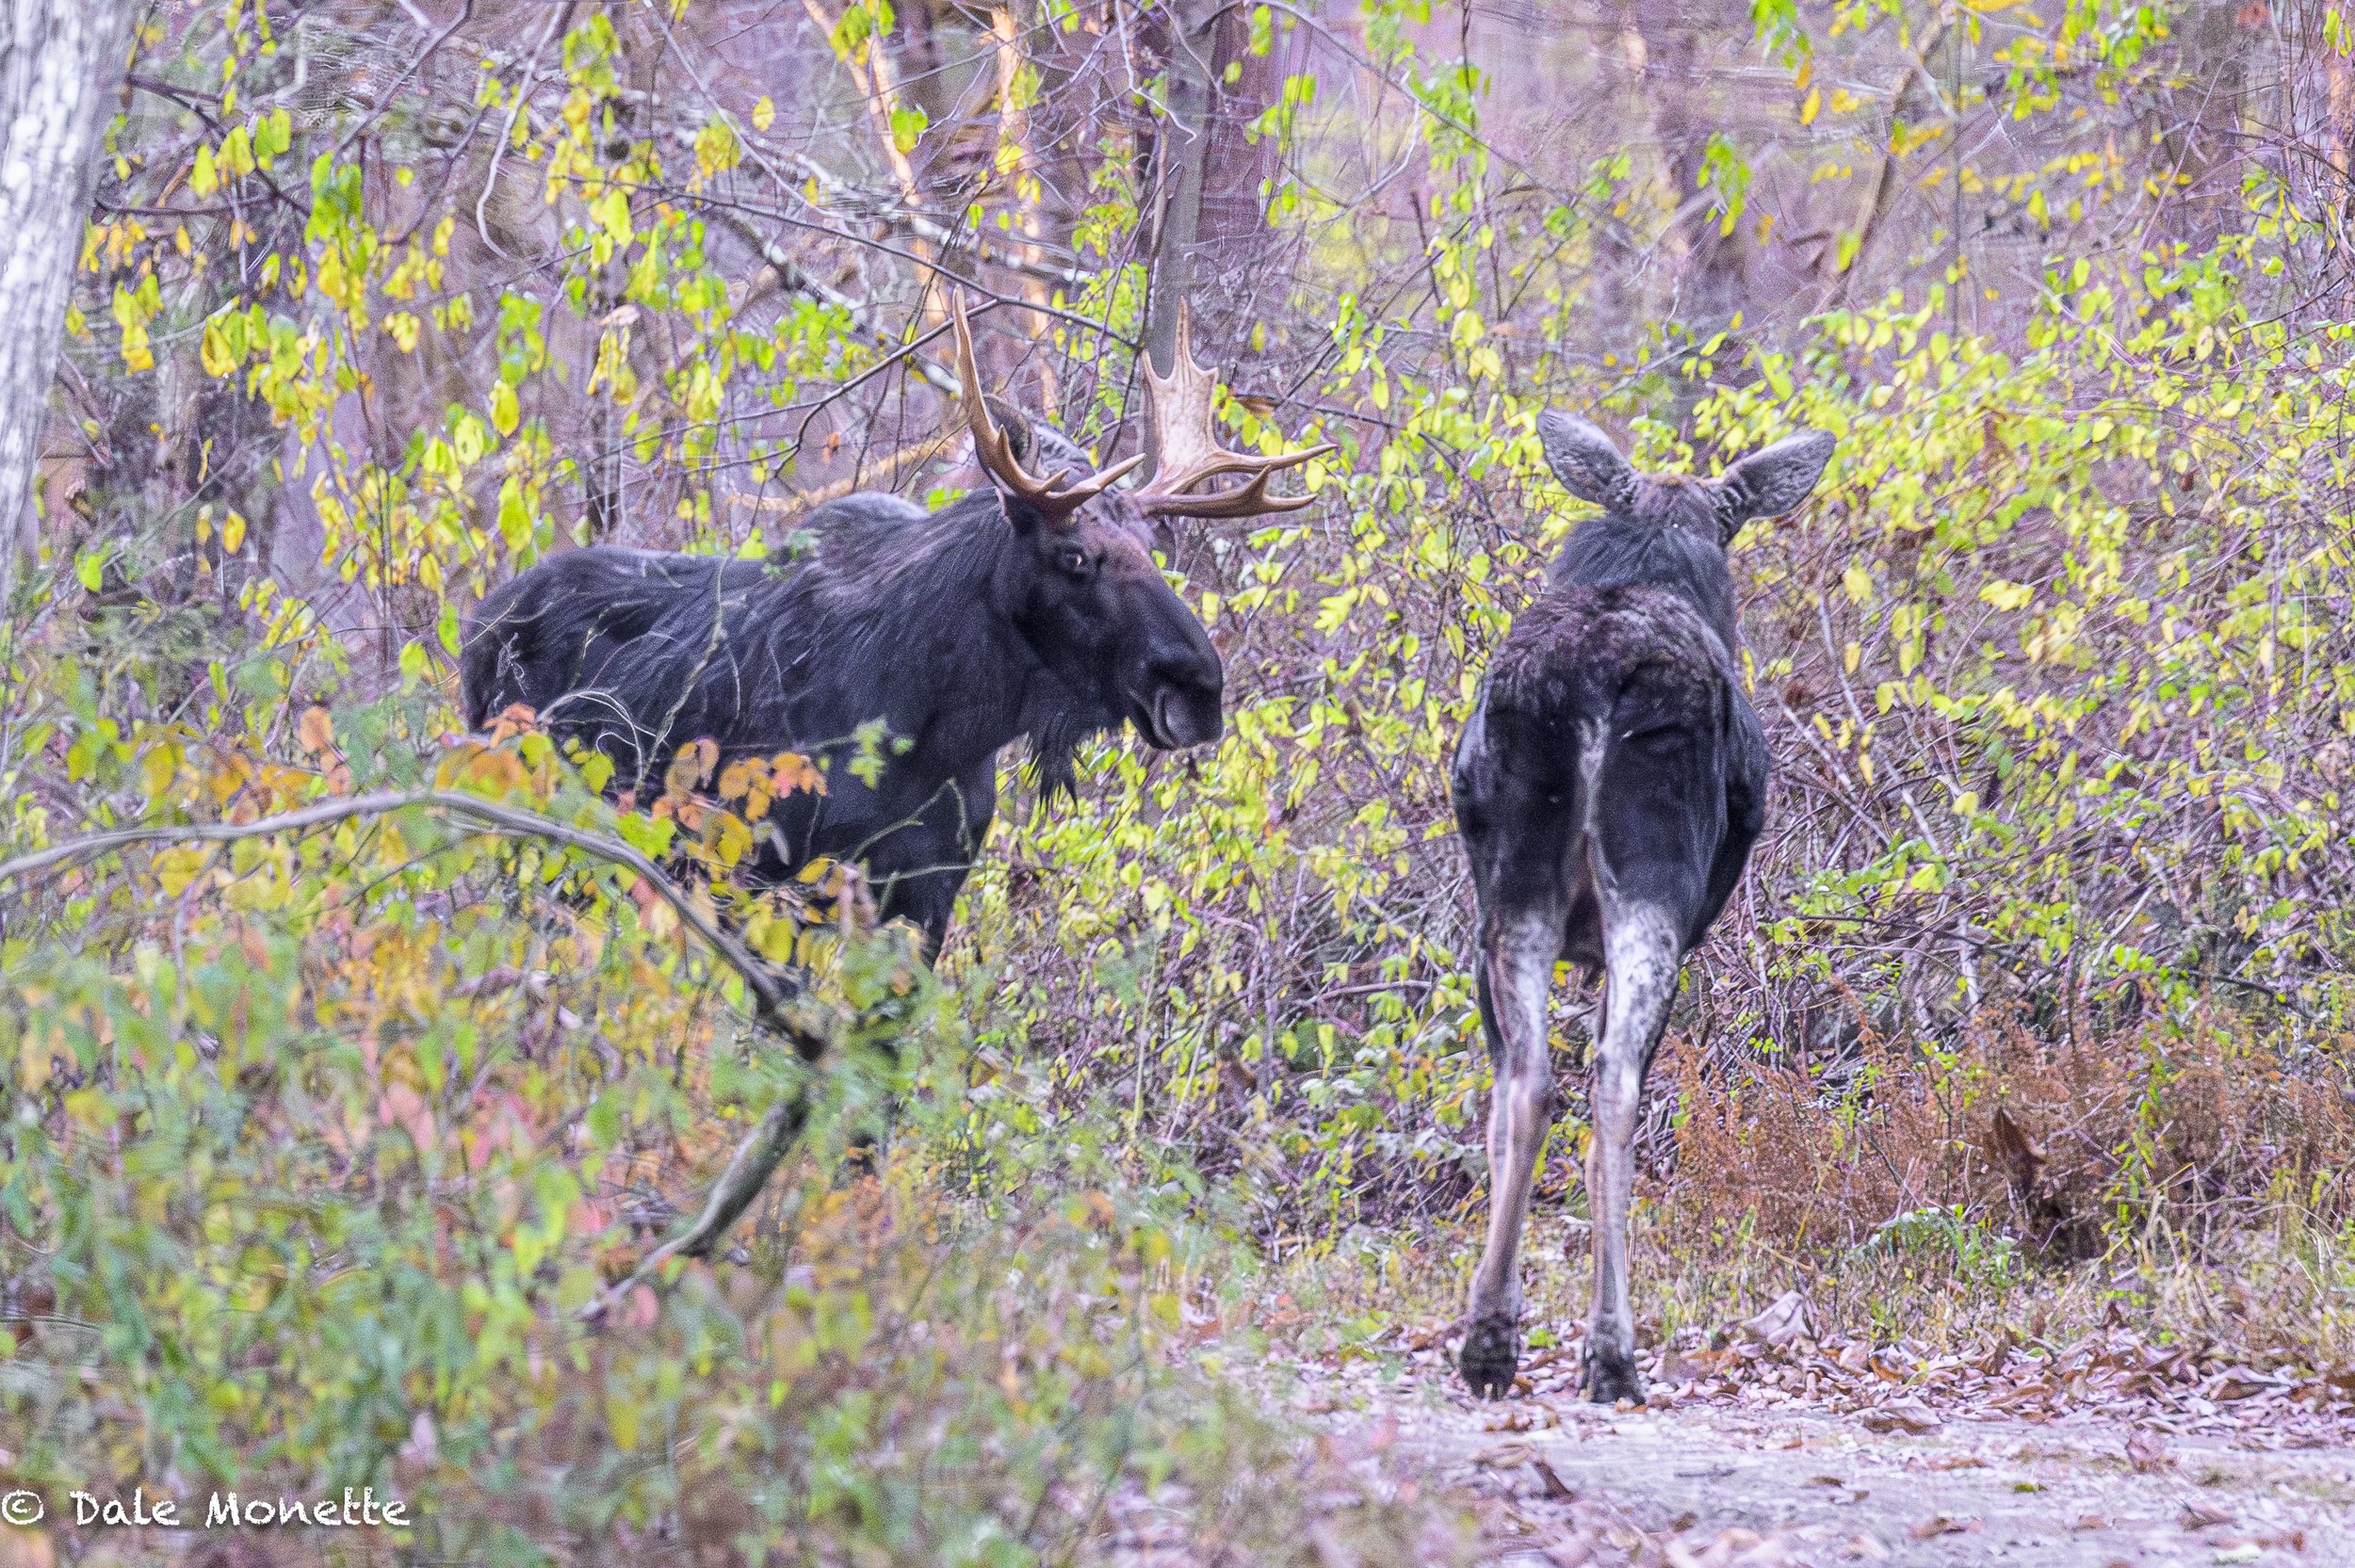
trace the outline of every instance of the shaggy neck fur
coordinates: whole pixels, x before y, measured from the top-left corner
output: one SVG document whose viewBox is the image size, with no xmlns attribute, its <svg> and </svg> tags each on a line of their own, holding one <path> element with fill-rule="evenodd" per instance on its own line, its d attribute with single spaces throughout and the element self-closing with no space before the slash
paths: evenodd
<svg viewBox="0 0 2355 1568">
<path fill-rule="evenodd" d="M 883 697 L 925 691 L 927 719 L 962 762 L 1028 736 L 1034 780 L 1049 798 L 1076 793 L 1076 748 L 1119 720 L 1048 671 L 1017 628 L 1021 606 L 1011 602 L 1020 570 L 1009 556 L 1031 547 L 1015 531 L 995 491 L 967 493 L 938 511 L 915 517 L 898 509 L 836 507 L 817 518 L 810 550 L 756 592 L 742 622 L 807 657 L 820 651 L 863 673 L 858 684 Z"/>
<path fill-rule="evenodd" d="M 1578 525 L 1548 573 L 1550 588 L 1577 587 L 1599 590 L 1636 585 L 1670 591 L 1692 606 L 1715 633 L 1730 656 L 1737 646 L 1735 612 L 1730 574 L 1711 493 L 1699 483 L 1679 476 L 1648 476 L 1639 481 L 1631 504 Z"/>
</svg>

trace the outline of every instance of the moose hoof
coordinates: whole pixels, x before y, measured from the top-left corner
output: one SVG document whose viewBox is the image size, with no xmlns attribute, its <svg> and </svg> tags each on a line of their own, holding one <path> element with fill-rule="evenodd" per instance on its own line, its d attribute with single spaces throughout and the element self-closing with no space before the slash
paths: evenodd
<svg viewBox="0 0 2355 1568">
<path fill-rule="evenodd" d="M 1459 1355 L 1459 1367 L 1469 1388 L 1480 1398 L 1501 1398 L 1510 1391 L 1517 1369 L 1519 1345 L 1517 1324 L 1500 1317 L 1475 1320 L 1469 1329 Z"/>
<path fill-rule="evenodd" d="M 1598 1404 L 1613 1404 L 1622 1398 L 1641 1403 L 1645 1398 L 1644 1384 L 1631 1359 L 1623 1353 L 1614 1354 L 1590 1350 L 1585 1360 L 1584 1387 L 1589 1399 Z"/>
</svg>

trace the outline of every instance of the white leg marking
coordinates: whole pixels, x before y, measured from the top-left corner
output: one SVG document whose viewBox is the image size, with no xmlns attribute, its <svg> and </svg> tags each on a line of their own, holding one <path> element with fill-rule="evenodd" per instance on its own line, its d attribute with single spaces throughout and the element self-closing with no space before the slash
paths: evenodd
<svg viewBox="0 0 2355 1568">
<path fill-rule="evenodd" d="M 1470 1310 L 1473 1319 L 1501 1317 L 1517 1322 L 1522 1301 L 1517 1257 L 1535 1167 L 1551 1124 L 1552 1090 L 1547 1029 L 1547 1007 L 1553 965 L 1561 948 L 1561 920 L 1556 911 L 1525 913 L 1495 936 L 1484 960 L 1502 1047 L 1496 1062 L 1487 1136 L 1491 1186 L 1491 1211 L 1486 1244 L 1472 1285 Z"/>
<path fill-rule="evenodd" d="M 1601 1362 L 1606 1382 L 1598 1393 L 1620 1393 L 1607 1380 L 1622 1377 L 1632 1384 L 1633 1340 L 1629 1301 L 1628 1229 L 1632 1182 L 1632 1143 L 1638 1118 L 1646 1061 L 1665 1025 L 1681 962 L 1677 931 L 1666 912 L 1655 906 L 1620 902 L 1604 893 L 1604 939 L 1607 977 L 1604 1029 L 1595 1056 L 1590 1101 L 1594 1136 L 1586 1172 L 1596 1266 L 1595 1295 L 1588 1334 L 1589 1358 Z"/>
</svg>

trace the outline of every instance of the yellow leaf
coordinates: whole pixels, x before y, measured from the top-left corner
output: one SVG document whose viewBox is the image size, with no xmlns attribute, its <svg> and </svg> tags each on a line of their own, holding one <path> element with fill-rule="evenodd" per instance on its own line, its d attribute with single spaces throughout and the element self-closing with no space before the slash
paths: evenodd
<svg viewBox="0 0 2355 1568">
<path fill-rule="evenodd" d="M 145 799 L 152 802 L 163 795 L 171 786 L 177 774 L 180 760 L 177 749 L 167 742 L 150 747 L 140 758 L 141 781 Z"/>
<path fill-rule="evenodd" d="M 34 1033 L 28 1031 L 23 1038 L 20 1046 L 20 1086 L 23 1093 L 37 1093 L 47 1082 L 51 1074 L 51 1053 L 39 1041 Z"/>
<path fill-rule="evenodd" d="M 763 95 L 754 105 L 751 115 L 751 121 L 755 131 L 766 132 L 773 122 L 775 110 L 774 105 L 770 97 Z"/>
<path fill-rule="evenodd" d="M 1809 91 L 1799 109 L 1799 121 L 1803 126 L 1811 124 L 1820 111 L 1822 101 L 1822 93 L 1819 87 Z"/>
<path fill-rule="evenodd" d="M 247 529 L 247 523 L 240 513 L 232 510 L 227 515 L 222 527 L 222 544 L 225 552 L 234 555 L 240 550 Z"/>
<path fill-rule="evenodd" d="M 513 387 L 502 380 L 495 387 L 491 396 L 490 416 L 494 428 L 503 437 L 512 434 L 519 421 L 519 405 Z"/>
<path fill-rule="evenodd" d="M 606 1414 L 609 1433 L 617 1447 L 625 1452 L 633 1452 L 637 1448 L 640 1437 L 639 1403 L 627 1390 L 616 1388 L 609 1392 L 606 1403 Z"/>
<path fill-rule="evenodd" d="M 169 848 L 158 854 L 154 864 L 161 889 L 167 897 L 178 897 L 203 870 L 206 860 L 206 851 L 197 846 L 182 845 Z"/>
<path fill-rule="evenodd" d="M 717 827 L 712 840 L 712 851 L 723 865 L 732 867 L 739 864 L 752 846 L 751 832 L 747 825 L 732 813 L 723 813 L 718 816 Z"/>
<path fill-rule="evenodd" d="M 681 747 L 666 772 L 664 794 L 674 797 L 688 795 L 707 778 L 717 758 L 717 744 L 706 737 Z"/>
<path fill-rule="evenodd" d="M 1873 595 L 1874 589 L 1871 577 L 1860 565 L 1852 563 L 1844 570 L 1842 580 L 1844 590 L 1853 603 L 1862 605 L 1869 602 Z"/>
<path fill-rule="evenodd" d="M 229 346 L 225 332 L 217 322 L 208 321 L 203 328 L 200 350 L 201 363 L 208 375 L 222 378 L 235 370 L 237 362 Z"/>
</svg>

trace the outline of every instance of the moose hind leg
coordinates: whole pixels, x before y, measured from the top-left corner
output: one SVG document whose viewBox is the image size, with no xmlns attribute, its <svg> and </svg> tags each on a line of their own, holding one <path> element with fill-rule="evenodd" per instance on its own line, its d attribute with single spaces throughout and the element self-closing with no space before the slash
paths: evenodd
<svg viewBox="0 0 2355 1568">
<path fill-rule="evenodd" d="M 1493 1056 L 1494 1077 L 1487 1133 L 1490 1183 L 1490 1219 L 1486 1242 L 1473 1280 L 1459 1367 L 1470 1388 L 1485 1398 L 1501 1398 L 1509 1391 L 1519 1364 L 1521 1297 L 1519 1253 L 1535 1167 L 1552 1120 L 1553 1091 L 1546 1024 L 1548 991 L 1562 941 L 1562 913 L 1549 904 L 1500 913 L 1484 924 L 1480 997 Z"/>
<path fill-rule="evenodd" d="M 1592 1222 L 1595 1291 L 1586 1341 L 1585 1390 L 1596 1402 L 1643 1398 L 1643 1382 L 1635 1366 L 1629 1278 L 1629 1224 L 1633 1175 L 1633 1146 L 1647 1067 L 1666 1021 L 1681 962 L 1681 945 L 1673 916 L 1659 905 L 1606 899 L 1604 939 L 1607 975 L 1602 1033 L 1594 1054 L 1590 1097 L 1593 1137 L 1585 1173 Z"/>
</svg>

